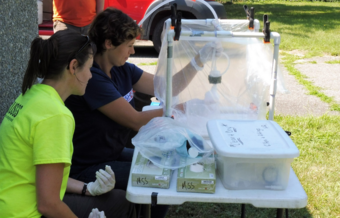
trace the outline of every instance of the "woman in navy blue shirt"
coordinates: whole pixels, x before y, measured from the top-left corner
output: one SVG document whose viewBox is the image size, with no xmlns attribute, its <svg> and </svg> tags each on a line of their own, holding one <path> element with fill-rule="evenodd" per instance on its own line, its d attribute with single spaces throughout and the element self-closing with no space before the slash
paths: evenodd
<svg viewBox="0 0 340 218">
<path fill-rule="evenodd" d="M 93 181 L 94 173 L 108 164 L 115 173 L 116 181 L 115 188 L 126 190 L 127 186 L 133 153 L 133 149 L 125 148 L 129 138 L 129 134 L 131 130 L 137 131 L 152 119 L 163 115 L 163 109 L 140 112 L 134 109 L 133 90 L 150 95 L 154 95 L 153 75 L 145 72 L 133 64 L 126 62 L 130 55 L 135 53 L 134 48 L 134 42 L 141 32 L 141 28 L 130 17 L 119 10 L 108 8 L 96 17 L 89 30 L 89 37 L 97 46 L 97 52 L 94 58 L 94 63 L 91 69 L 92 78 L 88 83 L 84 97 L 72 96 L 64 103 L 72 112 L 76 122 L 75 132 L 73 141 L 74 151 L 70 176 L 83 181 Z M 204 47 L 204 51 L 197 55 L 183 70 L 186 74 L 186 78 L 193 78 L 206 60 L 208 56 L 215 49 L 209 45 Z M 165 212 L 157 217 L 165 216 L 166 209 L 160 209 Z M 152 217 L 157 215 L 152 210 Z M 182 80 L 178 77 L 177 82 Z"/>
</svg>

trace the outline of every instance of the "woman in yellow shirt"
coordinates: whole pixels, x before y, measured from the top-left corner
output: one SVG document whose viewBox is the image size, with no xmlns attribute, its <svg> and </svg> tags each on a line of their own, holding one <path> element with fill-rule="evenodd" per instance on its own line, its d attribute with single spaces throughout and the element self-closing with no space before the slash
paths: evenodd
<svg viewBox="0 0 340 218">
<path fill-rule="evenodd" d="M 88 80 L 92 77 L 90 70 L 93 63 L 93 57 L 96 51 L 96 47 L 88 37 L 75 32 L 65 30 L 58 32 L 46 40 L 39 38 L 34 39 L 31 45 L 30 58 L 25 74 L 22 86 L 22 93 L 15 101 L 9 109 L 0 126 L 0 217 L 30 217 L 39 218 L 43 215 L 47 217 L 105 217 L 104 213 L 98 210 L 110 210 L 108 217 L 134 217 L 134 206 L 125 199 L 125 192 L 113 190 L 115 183 L 115 177 L 110 167 L 96 173 L 96 180 L 87 185 L 80 181 L 69 178 L 69 174 L 73 150 L 72 139 L 75 127 L 75 123 L 72 113 L 65 107 L 64 102 L 70 95 L 84 95 Z M 77 195 L 67 195 L 68 202 L 72 202 L 71 208 L 62 202 L 66 191 Z M 38 76 L 44 78 L 43 83 L 34 85 Z M 91 212 L 92 208 L 100 208 Z"/>
</svg>

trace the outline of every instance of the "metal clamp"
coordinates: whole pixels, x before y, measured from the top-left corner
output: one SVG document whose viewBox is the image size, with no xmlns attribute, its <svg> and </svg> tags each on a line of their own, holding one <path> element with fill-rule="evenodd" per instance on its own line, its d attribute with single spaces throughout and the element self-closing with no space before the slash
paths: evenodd
<svg viewBox="0 0 340 218">
<path fill-rule="evenodd" d="M 182 13 L 180 12 L 177 13 L 177 4 L 175 3 L 171 5 L 171 29 L 174 29 L 175 34 L 174 39 L 174 41 L 178 41 L 180 36 L 181 30 L 181 25 Z"/>
<path fill-rule="evenodd" d="M 264 27 L 262 32 L 263 32 L 265 36 L 264 39 L 264 43 L 270 43 L 270 22 L 268 20 L 268 16 L 266 15 L 264 15 L 263 18 Z"/>
<path fill-rule="evenodd" d="M 248 28 L 252 30 L 254 29 L 254 21 L 255 17 L 254 19 L 255 14 L 254 7 L 251 7 L 249 11 L 247 4 L 246 6 L 245 4 L 243 7 L 247 16 L 247 18 L 249 21 L 249 23 Z"/>
<path fill-rule="evenodd" d="M 171 25 L 173 28 L 176 24 L 176 18 L 177 8 L 177 4 L 175 3 L 171 5 Z"/>
<path fill-rule="evenodd" d="M 182 13 L 180 12 L 178 12 L 177 15 L 176 25 L 174 29 L 175 34 L 174 39 L 174 41 L 178 41 L 180 37 L 181 31 L 181 25 Z"/>
</svg>

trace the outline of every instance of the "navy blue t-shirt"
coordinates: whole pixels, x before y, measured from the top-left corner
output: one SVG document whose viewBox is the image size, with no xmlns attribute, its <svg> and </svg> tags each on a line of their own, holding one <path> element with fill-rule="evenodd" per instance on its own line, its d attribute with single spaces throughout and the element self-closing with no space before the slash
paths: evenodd
<svg viewBox="0 0 340 218">
<path fill-rule="evenodd" d="M 111 79 L 99 68 L 98 64 L 94 63 L 91 69 L 92 77 L 89 81 L 84 96 L 71 96 L 65 101 L 65 105 L 70 109 L 74 116 L 76 125 L 73 139 L 74 151 L 72 161 L 72 165 L 70 174 L 71 176 L 80 172 L 90 166 L 105 162 L 117 160 L 126 143 L 129 135 L 130 129 L 115 122 L 97 110 L 98 108 L 107 104 L 123 96 L 134 108 L 133 90 L 132 87 L 140 78 L 144 71 L 133 64 L 127 63 L 120 67 L 113 67 L 111 70 Z"/>
</svg>

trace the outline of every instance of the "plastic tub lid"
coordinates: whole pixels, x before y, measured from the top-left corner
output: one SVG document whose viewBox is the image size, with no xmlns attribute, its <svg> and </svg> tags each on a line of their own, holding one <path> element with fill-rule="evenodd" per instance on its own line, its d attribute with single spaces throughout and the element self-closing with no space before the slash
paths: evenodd
<svg viewBox="0 0 340 218">
<path fill-rule="evenodd" d="M 207 122 L 207 127 L 211 142 L 219 155 L 228 157 L 247 158 L 293 158 L 299 156 L 299 151 L 293 142 L 287 134 L 276 122 L 269 120 L 211 120 Z"/>
</svg>

